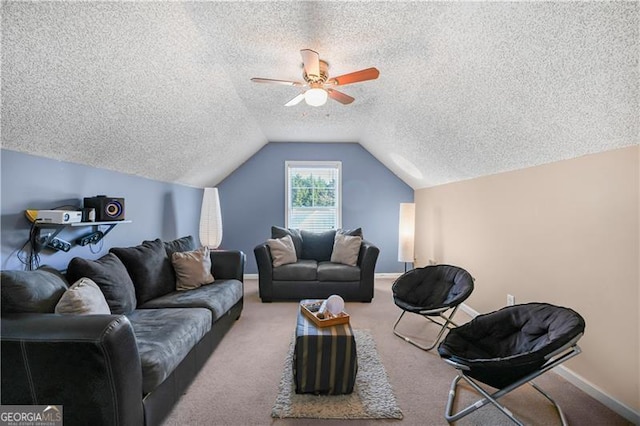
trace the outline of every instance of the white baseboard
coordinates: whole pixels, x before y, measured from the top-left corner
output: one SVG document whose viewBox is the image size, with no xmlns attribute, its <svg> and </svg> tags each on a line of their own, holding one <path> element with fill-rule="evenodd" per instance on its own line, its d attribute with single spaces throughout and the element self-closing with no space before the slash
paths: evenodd
<svg viewBox="0 0 640 426">
<path fill-rule="evenodd" d="M 625 404 L 609 395 L 601 389 L 578 374 L 569 369 L 561 365 L 551 370 L 590 396 L 628 420 L 633 424 L 640 425 L 640 412 L 634 410 Z M 464 303 L 460 305 L 460 309 L 473 318 L 481 314 L 474 309 Z"/>
<path fill-rule="evenodd" d="M 397 279 L 403 273 L 399 272 L 394 272 L 396 273 L 375 273 L 374 277 L 377 279 L 378 278 L 386 278 Z"/>
<path fill-rule="evenodd" d="M 464 303 L 463 303 L 460 305 L 460 309 L 464 312 L 466 313 L 473 318 L 474 318 L 480 314 L 480 313 L 475 310 L 469 306 Z"/>
<path fill-rule="evenodd" d="M 640 425 L 640 412 L 634 410 L 630 407 L 618 400 L 612 397 L 595 385 L 576 373 L 561 365 L 551 370 L 581 390 L 631 422 L 633 424 Z"/>
</svg>

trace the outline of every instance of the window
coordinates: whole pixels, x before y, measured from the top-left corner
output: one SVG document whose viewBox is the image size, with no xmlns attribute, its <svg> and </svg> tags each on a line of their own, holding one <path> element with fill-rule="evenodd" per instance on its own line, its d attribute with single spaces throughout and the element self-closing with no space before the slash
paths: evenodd
<svg viewBox="0 0 640 426">
<path fill-rule="evenodd" d="M 302 162 L 286 161 L 286 227 L 295 228 L 316 232 L 333 229 L 341 228 L 341 162 Z"/>
</svg>

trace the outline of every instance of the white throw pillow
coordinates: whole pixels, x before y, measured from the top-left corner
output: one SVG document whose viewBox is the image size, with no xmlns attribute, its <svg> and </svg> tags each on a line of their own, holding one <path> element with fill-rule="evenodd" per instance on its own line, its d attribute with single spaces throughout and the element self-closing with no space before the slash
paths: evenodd
<svg viewBox="0 0 640 426">
<path fill-rule="evenodd" d="M 211 272 L 212 263 L 211 262 L 209 247 L 203 247 L 196 250 L 184 252 L 173 252 L 171 261 L 175 271 L 176 279 L 176 290 L 180 291 L 198 288 L 203 285 L 213 283 L 215 279 Z"/>
<path fill-rule="evenodd" d="M 335 234 L 333 250 L 331 257 L 331 262 L 345 264 L 351 266 L 356 266 L 360 249 L 362 241 L 362 237 L 358 236 L 350 236 L 339 232 Z"/>
<path fill-rule="evenodd" d="M 102 292 L 98 286 L 92 279 L 82 277 L 65 291 L 55 308 L 55 313 L 62 314 L 80 315 L 101 314 L 111 314 L 110 309 Z"/>
<path fill-rule="evenodd" d="M 297 262 L 297 258 L 294 244 L 290 234 L 278 239 L 268 239 L 267 242 L 271 252 L 273 267 L 277 267 L 283 265 Z"/>
</svg>

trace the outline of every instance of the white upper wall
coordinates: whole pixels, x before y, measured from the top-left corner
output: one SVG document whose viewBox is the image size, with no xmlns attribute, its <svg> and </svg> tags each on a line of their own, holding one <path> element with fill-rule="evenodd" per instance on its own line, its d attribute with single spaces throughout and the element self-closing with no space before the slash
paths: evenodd
<svg viewBox="0 0 640 426">
<path fill-rule="evenodd" d="M 201 187 L 218 183 L 269 141 L 354 141 L 361 145 L 414 188 L 426 187 L 638 144 L 638 102 L 639 2 L 385 2 L 13 2 L 2 3 L 2 147 L 15 150 L 151 178 Z M 289 108 L 282 106 L 299 92 L 295 87 L 252 84 L 250 77 L 301 80 L 300 48 L 316 49 L 329 64 L 331 77 L 373 66 L 382 72 L 379 79 L 340 88 L 357 100 L 347 107 L 333 101 L 318 109 L 302 104 Z"/>
</svg>

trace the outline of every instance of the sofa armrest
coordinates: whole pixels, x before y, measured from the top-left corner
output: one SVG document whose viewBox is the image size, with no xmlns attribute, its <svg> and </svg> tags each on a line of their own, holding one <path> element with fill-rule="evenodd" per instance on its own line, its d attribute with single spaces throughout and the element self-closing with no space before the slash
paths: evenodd
<svg viewBox="0 0 640 426">
<path fill-rule="evenodd" d="M 362 270 L 366 270 L 375 271 L 375 267 L 379 253 L 379 248 L 371 243 L 363 239 L 360 249 L 358 257 L 358 265 Z"/>
<path fill-rule="evenodd" d="M 120 315 L 99 315 L 77 316 L 49 314 L 17 314 L 3 317 L 0 323 L 1 346 L 1 404 L 6 405 L 63 405 L 63 421 L 65 425 L 91 424 L 96 425 L 140 425 L 144 423 L 142 396 L 142 372 L 135 337 L 129 319 Z"/>
<path fill-rule="evenodd" d="M 375 267 L 379 253 L 379 248 L 366 240 L 363 240 L 360 249 L 358 260 L 358 266 L 360 267 L 361 273 L 360 285 L 362 289 L 367 289 L 367 294 L 368 292 L 373 299 L 374 287 Z"/>
<path fill-rule="evenodd" d="M 246 256 L 242 251 L 232 250 L 211 250 L 210 255 L 212 263 L 212 273 L 215 279 L 235 279 L 243 282 L 245 261 Z"/>
<path fill-rule="evenodd" d="M 273 266 L 270 250 L 267 244 L 260 244 L 254 248 L 254 252 L 256 260 L 259 276 L 259 296 L 263 302 L 269 302 L 273 300 L 273 285 L 272 280 Z"/>
</svg>

